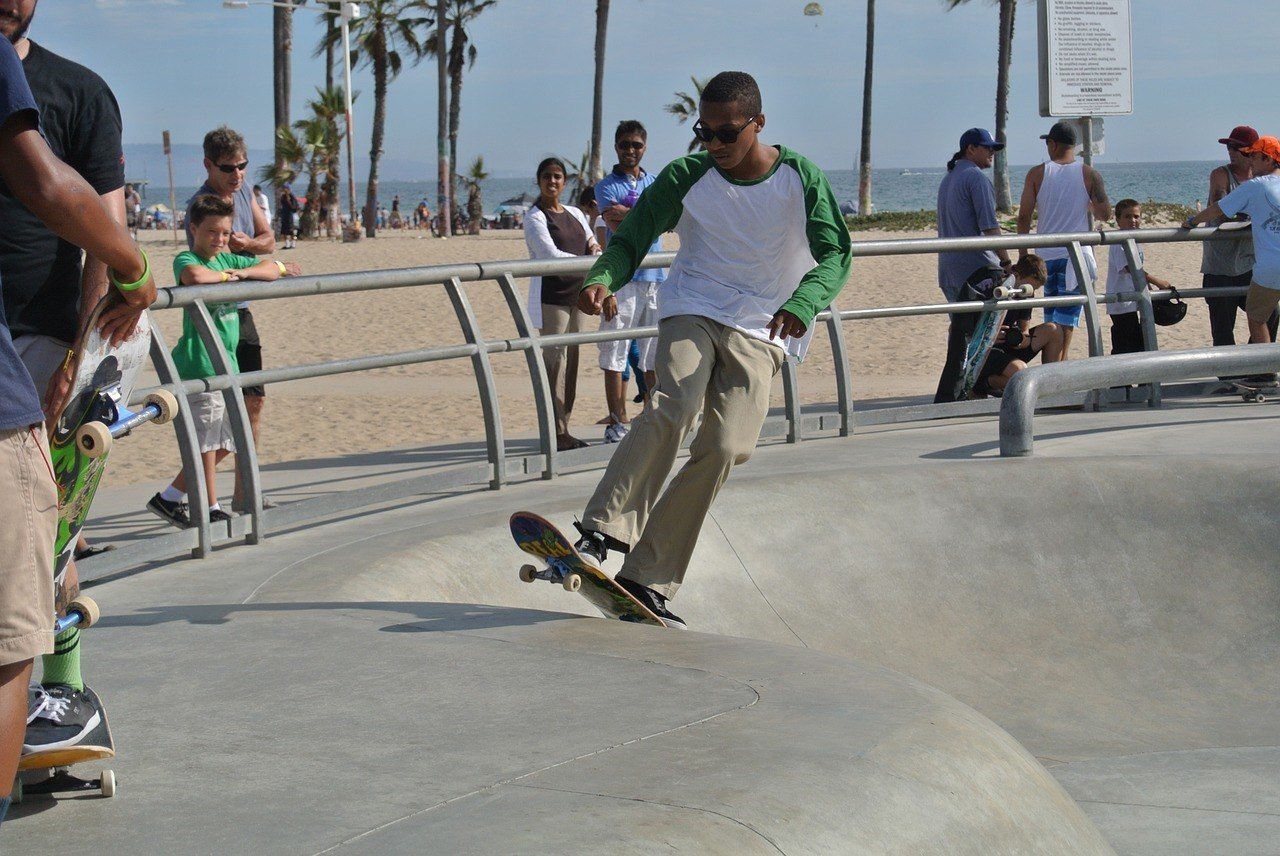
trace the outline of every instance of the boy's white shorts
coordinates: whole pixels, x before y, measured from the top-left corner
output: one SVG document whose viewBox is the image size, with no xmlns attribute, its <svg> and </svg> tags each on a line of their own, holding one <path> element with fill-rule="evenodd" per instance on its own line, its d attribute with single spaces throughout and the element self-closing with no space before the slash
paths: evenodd
<svg viewBox="0 0 1280 856">
<path fill-rule="evenodd" d="M 224 449 L 234 452 L 235 448 L 231 429 L 227 417 L 223 394 L 219 391 L 194 393 L 189 395 L 189 401 L 192 411 L 197 437 L 201 452 L 206 452 Z"/>
<path fill-rule="evenodd" d="M 614 294 L 618 305 L 618 314 L 610 321 L 601 320 L 600 331 L 630 329 L 658 324 L 657 292 L 658 282 L 632 281 Z M 629 340 L 599 342 L 599 365 L 602 370 L 620 372 L 626 371 Z M 640 366 L 642 371 L 653 371 L 657 341 L 656 336 L 637 340 L 640 351 Z"/>
</svg>

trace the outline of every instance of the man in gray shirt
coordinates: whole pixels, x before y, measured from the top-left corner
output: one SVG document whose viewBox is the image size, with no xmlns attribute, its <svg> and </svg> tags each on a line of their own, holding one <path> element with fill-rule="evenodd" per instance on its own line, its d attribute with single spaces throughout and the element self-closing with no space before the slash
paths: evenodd
<svg viewBox="0 0 1280 856">
<path fill-rule="evenodd" d="M 958 150 L 947 165 L 948 173 L 940 184 L 937 200 L 938 236 L 944 238 L 1002 234 L 996 216 L 993 185 L 981 171 L 991 166 L 995 152 L 1003 148 L 1005 144 L 996 142 L 984 128 L 971 128 L 961 136 Z M 964 300 L 964 284 L 975 271 L 985 268 L 1011 268 L 1008 250 L 970 250 L 938 253 L 938 283 L 948 302 Z M 935 403 L 955 401 L 958 395 L 962 369 L 969 338 L 976 324 L 977 314 L 951 314 L 947 357 L 934 399 Z"/>
</svg>

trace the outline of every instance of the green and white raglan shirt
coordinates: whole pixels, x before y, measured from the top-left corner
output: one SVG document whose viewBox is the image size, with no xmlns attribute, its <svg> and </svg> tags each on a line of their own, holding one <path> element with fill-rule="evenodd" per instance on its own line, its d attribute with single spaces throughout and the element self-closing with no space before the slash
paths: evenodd
<svg viewBox="0 0 1280 856">
<path fill-rule="evenodd" d="M 804 338 L 786 340 L 785 350 L 801 359 L 812 335 L 814 316 L 828 306 L 847 281 L 851 265 L 851 239 L 826 176 L 811 161 L 780 145 L 780 156 L 767 176 L 753 181 L 738 181 L 725 175 L 705 152 L 682 157 L 667 165 L 638 201 L 587 276 L 583 287 L 601 283 L 614 292 L 627 284 L 653 242 L 661 233 L 675 229 L 681 243 L 667 279 L 658 289 L 659 319 L 685 314 L 706 317 L 768 342 L 768 323 L 781 308 L 791 312 L 809 328 Z"/>
</svg>

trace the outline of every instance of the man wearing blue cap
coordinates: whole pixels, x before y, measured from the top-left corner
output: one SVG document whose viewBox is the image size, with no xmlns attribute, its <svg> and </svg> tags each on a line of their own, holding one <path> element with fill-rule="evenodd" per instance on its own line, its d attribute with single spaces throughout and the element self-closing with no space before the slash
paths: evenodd
<svg viewBox="0 0 1280 856">
<path fill-rule="evenodd" d="M 1001 232 L 996 216 L 994 191 L 991 181 L 981 172 L 991 166 L 995 152 L 1004 148 L 1004 144 L 995 141 L 986 129 L 972 128 L 962 133 L 958 150 L 948 163 L 948 171 L 940 185 L 937 200 L 938 234 L 940 238 L 965 237 L 984 235 L 999 236 Z M 948 302 L 962 301 L 964 284 L 974 272 L 984 268 L 1010 268 L 1011 260 L 1007 250 L 979 250 L 943 252 L 938 255 L 938 283 Z M 935 403 L 955 401 L 959 395 L 963 362 L 969 338 L 976 324 L 977 314 L 951 314 L 947 356 L 935 397 Z"/>
</svg>

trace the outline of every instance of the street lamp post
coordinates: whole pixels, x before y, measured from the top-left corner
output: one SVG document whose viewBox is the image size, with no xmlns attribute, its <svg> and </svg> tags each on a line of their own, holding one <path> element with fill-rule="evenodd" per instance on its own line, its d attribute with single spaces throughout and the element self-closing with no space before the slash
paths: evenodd
<svg viewBox="0 0 1280 856">
<path fill-rule="evenodd" d="M 342 0 L 316 0 L 321 6 L 339 6 L 340 29 L 343 43 L 346 139 L 348 178 L 349 212 L 351 229 L 354 233 L 359 221 L 355 193 L 354 170 L 354 139 L 349 27 L 350 21 L 359 19 L 362 15 L 359 3 Z M 294 9 L 298 4 L 271 2 L 267 0 L 224 0 L 223 4 L 224 8 L 243 9 L 253 6 L 265 6 Z"/>
</svg>

